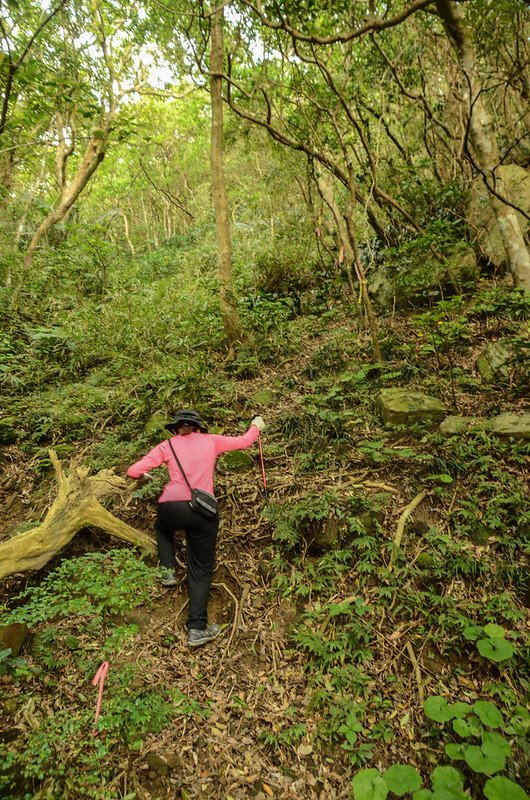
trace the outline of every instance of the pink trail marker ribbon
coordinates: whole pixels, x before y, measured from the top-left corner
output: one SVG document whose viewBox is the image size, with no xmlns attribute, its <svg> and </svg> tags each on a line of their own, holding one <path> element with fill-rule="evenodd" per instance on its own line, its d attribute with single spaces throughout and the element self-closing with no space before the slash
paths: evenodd
<svg viewBox="0 0 530 800">
<path fill-rule="evenodd" d="M 97 702 L 94 722 L 94 726 L 92 730 L 92 737 L 97 735 L 96 725 L 99 717 L 101 707 L 104 685 L 105 679 L 109 669 L 109 662 L 106 661 L 101 664 L 96 673 L 92 683 L 95 687 L 99 682 L 99 689 Z"/>
</svg>

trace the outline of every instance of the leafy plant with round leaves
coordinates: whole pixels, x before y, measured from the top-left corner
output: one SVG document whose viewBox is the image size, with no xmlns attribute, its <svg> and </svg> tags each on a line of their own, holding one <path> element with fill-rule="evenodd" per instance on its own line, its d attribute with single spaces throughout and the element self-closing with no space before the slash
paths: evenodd
<svg viewBox="0 0 530 800">
<path fill-rule="evenodd" d="M 383 778 L 389 790 L 398 796 L 402 796 L 408 793 L 414 792 L 420 789 L 422 785 L 422 778 L 416 769 L 412 765 L 394 764 L 383 773 Z"/>
<path fill-rule="evenodd" d="M 433 790 L 443 789 L 454 790 L 459 790 L 463 791 L 464 781 L 464 777 L 460 771 L 450 766 L 439 766 L 434 769 L 431 775 L 431 781 Z"/>
<path fill-rule="evenodd" d="M 358 771 L 352 780 L 352 788 L 354 800 L 385 800 L 390 789 L 378 770 L 374 768 L 369 768 Z"/>
<path fill-rule="evenodd" d="M 483 630 L 486 635 L 491 638 L 504 638 L 505 634 L 505 630 L 500 626 L 493 623 L 489 623 L 484 626 Z"/>
<path fill-rule="evenodd" d="M 529 796 L 520 785 L 503 776 L 497 776 L 487 780 L 484 786 L 484 795 L 489 800 L 529 800 Z"/>
<path fill-rule="evenodd" d="M 505 639 L 505 630 L 500 626 L 493 623 L 489 623 L 483 627 L 483 632 L 487 638 L 478 638 L 477 645 L 480 654 L 484 657 L 496 662 L 499 662 L 510 659 L 514 654 L 514 649 L 510 642 Z"/>
<path fill-rule="evenodd" d="M 489 701 L 485 701 L 479 700 L 474 703 L 472 709 L 485 727 L 494 728 L 502 727 L 504 723 L 504 719 L 502 714 L 495 704 Z"/>
<path fill-rule="evenodd" d="M 439 696 L 432 696 L 427 698 L 424 704 L 424 712 L 429 719 L 442 723 L 450 721 L 455 715 L 451 705 L 447 702 L 446 698 Z"/>
<path fill-rule="evenodd" d="M 465 746 L 463 755 L 466 762 L 475 772 L 489 774 L 493 774 L 505 768 L 506 758 L 511 755 L 511 748 L 508 742 L 499 734 L 487 732 L 483 734 L 481 746 L 469 745 Z"/>
<path fill-rule="evenodd" d="M 471 715 L 465 719 L 453 719 L 453 729 L 457 734 L 463 738 L 467 738 L 473 736 L 480 736 L 483 730 L 483 729 L 477 716 Z"/>
<path fill-rule="evenodd" d="M 492 637 L 485 639 L 481 639 L 477 641 L 477 647 L 479 652 L 483 657 L 496 662 L 501 662 L 510 659 L 514 653 L 514 649 L 510 642 L 508 642 L 504 637 Z"/>
</svg>

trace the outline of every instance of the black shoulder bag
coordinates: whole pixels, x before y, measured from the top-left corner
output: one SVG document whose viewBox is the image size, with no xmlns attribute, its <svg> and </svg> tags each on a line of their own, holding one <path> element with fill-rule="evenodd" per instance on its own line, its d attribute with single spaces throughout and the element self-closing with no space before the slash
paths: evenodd
<svg viewBox="0 0 530 800">
<path fill-rule="evenodd" d="M 192 510 L 201 516 L 207 519 L 212 519 L 218 516 L 218 503 L 213 495 L 203 490 L 192 488 L 185 473 L 172 445 L 171 440 L 168 440 L 174 457 L 187 485 L 191 492 L 192 498 L 189 504 Z"/>
</svg>

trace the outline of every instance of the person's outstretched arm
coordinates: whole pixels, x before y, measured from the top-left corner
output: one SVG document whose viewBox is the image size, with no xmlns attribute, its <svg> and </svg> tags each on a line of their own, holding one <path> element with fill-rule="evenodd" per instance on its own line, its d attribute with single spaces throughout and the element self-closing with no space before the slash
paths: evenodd
<svg viewBox="0 0 530 800">
<path fill-rule="evenodd" d="M 237 450 L 245 449 L 255 443 L 258 438 L 259 434 L 265 427 L 265 422 L 261 416 L 255 416 L 252 420 L 249 428 L 244 435 L 232 437 L 233 436 L 211 435 L 215 445 L 216 454 Z"/>
</svg>

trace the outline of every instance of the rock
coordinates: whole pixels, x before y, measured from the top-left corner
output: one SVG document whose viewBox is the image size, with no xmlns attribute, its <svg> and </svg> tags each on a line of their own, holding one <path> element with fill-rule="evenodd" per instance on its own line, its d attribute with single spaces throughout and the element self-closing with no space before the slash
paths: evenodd
<svg viewBox="0 0 530 800">
<path fill-rule="evenodd" d="M 18 656 L 23 643 L 27 637 L 29 632 L 28 627 L 25 623 L 13 623 L 6 626 L 0 626 L 0 648 L 3 649 L 11 648 L 11 655 L 15 657 Z"/>
<path fill-rule="evenodd" d="M 504 265 L 506 261 L 506 255 L 498 227 L 491 206 L 488 192 L 480 176 L 473 186 L 466 216 L 472 230 L 477 231 L 476 238 L 477 242 L 493 264 L 498 267 Z M 497 170 L 497 174 L 505 182 L 511 197 L 526 213 L 530 213 L 530 173 L 524 168 L 514 164 L 500 166 Z M 517 213 L 522 234 L 525 235 L 528 230 L 528 220 L 522 215 Z"/>
<path fill-rule="evenodd" d="M 453 285 L 455 291 L 461 292 L 463 288 L 473 285 L 477 282 L 480 276 L 480 272 L 474 251 L 468 246 L 464 246 L 456 247 L 454 251 L 447 256 L 446 261 L 446 271 L 447 279 L 444 275 L 444 280 L 448 279 Z"/>
<path fill-rule="evenodd" d="M 456 435 L 483 430 L 495 435 L 502 437 L 511 437 L 521 439 L 530 439 L 530 413 L 518 414 L 507 412 L 488 420 L 489 419 L 474 417 L 464 417 L 452 416 L 446 417 L 440 425 L 440 431 L 447 435 Z"/>
<path fill-rule="evenodd" d="M 399 388 L 381 389 L 377 401 L 385 424 L 398 425 L 420 422 L 433 423 L 443 419 L 447 412 L 446 406 L 438 399 L 422 393 Z"/>
<path fill-rule="evenodd" d="M 484 351 L 478 357 L 476 363 L 476 367 L 483 381 L 488 382 L 495 382 L 496 380 L 508 378 L 511 372 L 511 363 L 515 356 L 514 348 L 510 340 L 502 339 L 495 342 L 490 343 Z"/>
<path fill-rule="evenodd" d="M 447 416 L 441 423 L 439 427 L 441 433 L 448 435 L 456 435 L 468 432 L 473 430 L 486 429 L 488 422 L 483 418 L 477 417 Z"/>
<path fill-rule="evenodd" d="M 498 436 L 505 437 L 511 437 L 519 439 L 530 439 L 530 413 L 519 414 L 509 413 L 504 413 L 497 416 L 490 421 L 489 428 L 490 432 Z"/>
<path fill-rule="evenodd" d="M 435 566 L 435 558 L 429 553 L 423 552 L 418 555 L 416 559 L 416 563 L 419 569 L 429 569 Z"/>
<path fill-rule="evenodd" d="M 222 459 L 222 464 L 227 470 L 235 472 L 242 472 L 251 469 L 254 465 L 254 460 L 252 456 L 245 452 L 241 451 L 232 451 L 225 454 Z"/>
<path fill-rule="evenodd" d="M 475 284 L 479 276 L 479 269 L 474 251 L 468 245 L 460 245 L 446 255 L 445 262 L 436 261 L 430 252 L 426 257 L 425 252 L 420 250 L 412 258 L 412 263 L 408 264 L 406 276 L 394 269 L 390 263 L 379 265 L 371 276 L 369 290 L 376 303 L 383 308 L 395 308 L 400 309 L 424 305 L 429 302 L 458 293 L 462 293 L 463 289 Z"/>
</svg>

